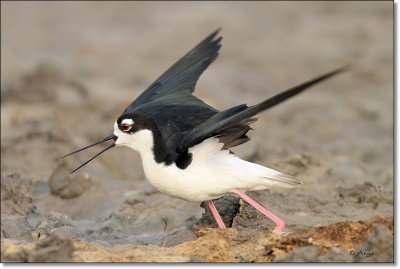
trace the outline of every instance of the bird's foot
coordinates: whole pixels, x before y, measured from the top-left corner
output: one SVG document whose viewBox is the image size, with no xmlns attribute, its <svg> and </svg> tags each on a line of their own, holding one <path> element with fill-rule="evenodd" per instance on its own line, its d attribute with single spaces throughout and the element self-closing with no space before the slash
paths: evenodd
<svg viewBox="0 0 400 269">
<path fill-rule="evenodd" d="M 285 227 L 285 224 L 282 220 L 282 224 L 277 224 L 273 231 L 273 233 L 282 233 Z"/>
</svg>

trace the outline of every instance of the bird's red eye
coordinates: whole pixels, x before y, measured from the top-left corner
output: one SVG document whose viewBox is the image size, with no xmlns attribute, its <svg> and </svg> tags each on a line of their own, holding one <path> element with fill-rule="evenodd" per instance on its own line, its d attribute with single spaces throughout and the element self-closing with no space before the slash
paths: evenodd
<svg viewBox="0 0 400 269">
<path fill-rule="evenodd" d="M 122 123 L 121 126 L 121 130 L 125 132 L 128 132 L 132 127 L 132 125 L 126 123 Z"/>
</svg>

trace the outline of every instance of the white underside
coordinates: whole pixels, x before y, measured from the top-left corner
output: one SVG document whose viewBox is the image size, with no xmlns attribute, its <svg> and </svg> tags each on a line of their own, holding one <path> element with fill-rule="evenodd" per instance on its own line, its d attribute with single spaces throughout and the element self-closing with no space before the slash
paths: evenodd
<svg viewBox="0 0 400 269">
<path fill-rule="evenodd" d="M 128 146 L 140 153 L 142 160 L 145 174 L 150 183 L 160 191 L 175 197 L 191 201 L 203 201 L 217 198 L 238 188 L 244 191 L 258 190 L 267 189 L 275 186 L 290 187 L 294 187 L 293 178 L 271 169 L 249 162 L 243 160 L 232 154 L 227 150 L 221 150 L 224 145 L 215 138 L 210 138 L 195 146 L 189 149 L 193 159 L 189 166 L 185 169 L 180 169 L 174 163 L 168 166 L 157 163 L 154 159 L 152 150 L 153 144 L 153 137 L 151 131 L 147 130 L 142 130 L 132 135 L 126 135 L 117 129 L 114 133 L 119 137 L 115 144 Z"/>
</svg>

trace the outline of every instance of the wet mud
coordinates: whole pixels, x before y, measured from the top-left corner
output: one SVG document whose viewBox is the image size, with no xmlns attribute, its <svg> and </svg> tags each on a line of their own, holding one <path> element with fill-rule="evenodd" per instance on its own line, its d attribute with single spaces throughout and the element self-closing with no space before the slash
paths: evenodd
<svg viewBox="0 0 400 269">
<path fill-rule="evenodd" d="M 306 262 L 393 262 L 393 119 L 392 6 L 391 2 L 339 3 L 251 3 L 239 2 L 145 3 L 139 2 L 115 3 L 24 3 L 2 2 L 2 19 L 1 140 L 1 259 L 5 262 Z M 223 44 L 219 58 L 201 77 L 194 94 L 220 110 L 241 103 L 253 104 L 326 71 L 351 63 L 351 70 L 259 116 L 250 133 L 251 141 L 232 150 L 243 158 L 301 178 L 305 184 L 296 189 L 270 189 L 247 194 L 286 221 L 285 233 L 272 233 L 273 223 L 235 195 L 228 195 L 214 201 L 229 229 L 218 229 L 205 203 L 186 202 L 160 193 L 146 181 L 138 154 L 126 148 L 114 148 L 72 175 L 68 173 L 100 150 L 103 145 L 61 160 L 60 156 L 110 134 L 116 118 L 126 105 L 187 50 L 218 26 L 223 26 Z M 165 11 L 172 9 L 179 13 L 176 17 Z"/>
</svg>

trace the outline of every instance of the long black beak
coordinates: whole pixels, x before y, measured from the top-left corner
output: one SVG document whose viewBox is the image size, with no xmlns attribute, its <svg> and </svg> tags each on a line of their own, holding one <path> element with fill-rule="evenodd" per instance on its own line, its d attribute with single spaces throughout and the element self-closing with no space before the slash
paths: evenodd
<svg viewBox="0 0 400 269">
<path fill-rule="evenodd" d="M 109 136 L 108 136 L 105 138 L 99 141 L 84 147 L 67 154 L 61 157 L 62 158 L 66 157 L 79 152 L 94 146 L 102 143 L 112 139 L 115 141 L 117 138 L 118 137 L 113 134 Z"/>
<path fill-rule="evenodd" d="M 115 142 L 113 143 L 104 149 L 88 160 L 78 167 L 69 173 L 71 174 L 78 170 L 84 166 L 97 157 L 106 151 L 110 149 L 115 146 Z"/>
<path fill-rule="evenodd" d="M 99 141 L 72 152 L 61 157 L 62 158 L 66 157 L 84 150 L 94 146 L 100 144 L 109 140 L 114 140 L 114 142 L 91 158 L 78 167 L 69 173 L 71 174 L 78 170 L 100 155 L 106 151 L 110 149 L 115 146 L 115 141 L 116 141 L 118 137 L 113 134 Z"/>
</svg>

